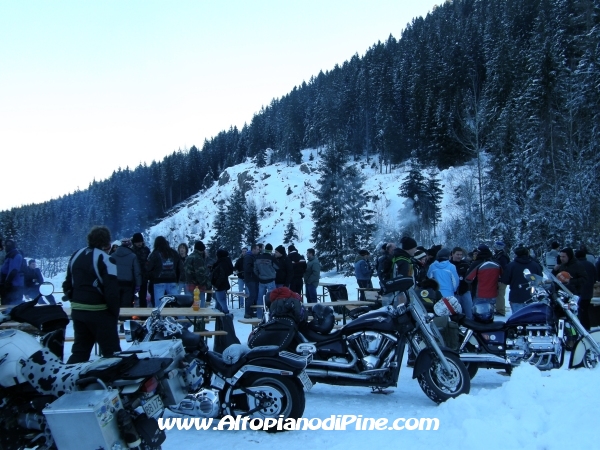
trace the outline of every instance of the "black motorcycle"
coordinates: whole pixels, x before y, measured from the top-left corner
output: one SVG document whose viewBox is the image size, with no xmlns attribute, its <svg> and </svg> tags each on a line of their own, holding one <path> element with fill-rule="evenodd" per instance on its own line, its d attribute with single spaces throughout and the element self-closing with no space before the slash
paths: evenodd
<svg viewBox="0 0 600 450">
<path fill-rule="evenodd" d="M 294 352 L 299 355 L 312 355 L 307 372 L 312 381 L 335 385 L 364 386 L 378 390 L 397 385 L 405 349 L 407 344 L 416 357 L 412 378 L 417 378 L 420 386 L 426 395 L 437 404 L 470 391 L 470 380 L 467 370 L 457 353 L 437 344 L 443 341 L 433 321 L 434 315 L 427 312 L 413 289 L 413 278 L 407 278 L 399 289 L 405 293 L 407 302 L 396 307 L 388 306 L 362 314 L 333 333 L 334 316 L 332 308 L 318 303 L 312 306 L 312 321 L 298 326 L 292 318 L 283 316 L 272 316 L 269 321 L 258 326 L 251 334 L 248 341 L 249 346 L 258 346 L 264 343 L 278 343 L 282 349 Z"/>
<path fill-rule="evenodd" d="M 185 381 L 184 385 L 188 394 L 181 402 L 167 406 L 172 412 L 203 418 L 218 418 L 227 415 L 267 419 L 292 418 L 296 419 L 302 417 L 305 407 L 304 389 L 311 390 L 312 384 L 305 371 L 309 358 L 280 350 L 277 346 L 267 346 L 251 349 L 244 345 L 235 344 L 227 348 L 222 354 L 209 351 L 203 339 L 183 326 L 172 317 L 162 317 L 161 312 L 167 306 L 192 307 L 193 298 L 188 295 L 163 296 L 159 305 L 143 325 L 131 320 L 125 321 L 124 330 L 127 341 L 134 343 L 129 351 L 142 349 L 149 344 L 178 342 L 186 350 L 179 370 Z"/>
<path fill-rule="evenodd" d="M 544 270 L 545 277 L 533 274 L 526 268 L 524 274 L 530 288 L 532 297 L 526 306 L 515 313 L 505 322 L 499 321 L 493 322 L 493 308 L 490 304 L 475 305 L 473 321 L 459 314 L 450 318 L 460 325 L 462 339 L 459 350 L 461 360 L 467 365 L 471 378 L 475 376 L 479 368 L 505 369 L 509 374 L 513 366 L 526 362 L 535 366 L 541 370 L 549 370 L 563 365 L 569 330 L 577 332 L 569 362 L 569 368 L 585 367 L 590 368 L 595 367 L 600 360 L 600 328 L 587 332 L 577 318 L 577 306 L 579 298 L 571 293 L 551 272 Z"/>
</svg>

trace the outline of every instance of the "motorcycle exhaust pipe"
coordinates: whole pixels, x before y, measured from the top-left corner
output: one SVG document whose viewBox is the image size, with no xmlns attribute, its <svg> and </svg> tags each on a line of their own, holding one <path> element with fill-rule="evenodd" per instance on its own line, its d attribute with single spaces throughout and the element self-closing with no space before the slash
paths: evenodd
<svg viewBox="0 0 600 450">
<path fill-rule="evenodd" d="M 489 354 L 481 355 L 482 354 L 477 354 L 461 353 L 460 358 L 463 362 L 476 363 L 490 363 L 505 364 L 510 365 L 510 360 L 497 356 Z"/>
<path fill-rule="evenodd" d="M 340 363 L 329 361 L 323 361 L 314 359 L 310 362 L 309 366 L 321 366 L 332 367 L 340 369 L 349 369 L 354 367 L 357 361 L 357 355 L 352 349 L 348 348 L 349 353 L 352 355 L 352 360 L 347 363 Z"/>
<path fill-rule="evenodd" d="M 338 377 L 347 378 L 365 381 L 369 380 L 371 377 L 366 375 L 354 374 L 342 372 L 332 371 L 317 369 L 313 369 L 307 368 L 306 372 L 309 377 L 313 376 L 320 377 Z"/>
</svg>

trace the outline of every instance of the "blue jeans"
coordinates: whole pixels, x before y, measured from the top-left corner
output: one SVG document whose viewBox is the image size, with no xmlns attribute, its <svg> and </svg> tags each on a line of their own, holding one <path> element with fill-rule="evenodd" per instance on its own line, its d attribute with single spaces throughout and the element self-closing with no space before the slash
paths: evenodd
<svg viewBox="0 0 600 450">
<path fill-rule="evenodd" d="M 308 303 L 316 303 L 318 302 L 317 291 L 317 286 L 312 285 L 310 284 L 306 284 L 305 287 L 305 293 L 307 300 Z"/>
<path fill-rule="evenodd" d="M 264 299 L 266 295 L 267 297 L 271 291 L 275 289 L 275 282 L 274 281 L 267 283 L 259 283 L 258 290 L 257 305 L 265 305 Z M 264 311 L 264 308 L 257 308 L 257 318 L 262 319 Z"/>
<path fill-rule="evenodd" d="M 227 302 L 227 295 L 225 290 L 221 290 L 223 291 L 215 291 L 214 296 L 215 294 L 215 308 L 220 311 L 226 314 L 230 313 L 229 312 Z"/>
<path fill-rule="evenodd" d="M 472 294 L 468 291 L 463 294 L 455 294 L 455 296 L 459 302 L 462 308 L 462 313 L 469 319 L 473 319 L 472 309 L 473 305 L 473 301 L 471 295 Z"/>
<path fill-rule="evenodd" d="M 245 315 L 250 316 L 254 315 L 253 308 L 252 310 L 251 306 L 256 304 L 257 299 L 258 295 L 258 287 L 259 283 L 255 281 L 247 281 L 245 282 L 249 297 L 247 299 L 245 303 Z"/>
<path fill-rule="evenodd" d="M 513 314 L 520 310 L 521 309 L 527 306 L 525 303 L 518 303 L 510 302 L 511 310 L 511 314 Z"/>
<path fill-rule="evenodd" d="M 172 282 L 174 283 L 160 283 L 154 284 L 154 295 L 155 307 L 160 304 L 160 299 L 165 295 L 175 295 L 179 294 L 178 287 L 178 283 Z"/>
<path fill-rule="evenodd" d="M 244 293 L 249 296 L 249 291 L 243 279 L 239 278 L 238 279 L 238 292 L 243 293 Z M 238 297 L 239 301 L 239 305 L 241 309 L 242 308 L 244 307 L 244 300 L 246 300 L 242 297 Z"/>
</svg>

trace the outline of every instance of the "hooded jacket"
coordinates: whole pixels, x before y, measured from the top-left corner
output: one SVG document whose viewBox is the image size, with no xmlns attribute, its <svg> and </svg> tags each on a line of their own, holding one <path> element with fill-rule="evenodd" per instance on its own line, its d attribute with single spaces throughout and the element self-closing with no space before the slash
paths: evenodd
<svg viewBox="0 0 600 450">
<path fill-rule="evenodd" d="M 459 277 L 455 267 L 449 260 L 437 261 L 437 260 L 432 263 L 427 272 L 427 276 L 437 281 L 439 285 L 439 289 L 444 297 L 449 297 L 454 295 L 459 286 Z"/>
</svg>

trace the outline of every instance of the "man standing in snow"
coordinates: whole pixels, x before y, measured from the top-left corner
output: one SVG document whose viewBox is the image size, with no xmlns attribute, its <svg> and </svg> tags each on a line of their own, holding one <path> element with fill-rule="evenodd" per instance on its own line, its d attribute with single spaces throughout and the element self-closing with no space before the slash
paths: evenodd
<svg viewBox="0 0 600 450">
<path fill-rule="evenodd" d="M 531 298 L 531 294 L 528 287 L 528 283 L 525 278 L 523 271 L 528 268 L 532 274 L 542 275 L 542 269 L 539 264 L 530 257 L 527 247 L 517 247 L 514 251 L 515 255 L 515 259 L 507 265 L 500 280 L 503 284 L 510 287 L 509 299 L 512 315 L 525 306 L 525 302 Z"/>
<path fill-rule="evenodd" d="M 456 270 L 459 277 L 459 287 L 455 292 L 455 296 L 459 301 L 461 305 L 463 313 L 465 314 L 467 318 L 471 319 L 473 318 L 472 311 L 472 299 L 469 285 L 465 280 L 469 267 L 469 263 L 464 258 L 464 253 L 463 249 L 459 247 L 455 247 L 452 251 L 450 262 L 456 267 Z"/>
<path fill-rule="evenodd" d="M 293 244 L 288 246 L 288 257 L 292 264 L 293 274 L 290 289 L 298 294 L 302 294 L 303 276 L 307 266 L 306 261 L 303 256 L 299 254 L 295 246 Z"/>
<path fill-rule="evenodd" d="M 502 271 L 500 265 L 493 260 L 492 253 L 487 245 L 482 244 L 478 248 L 477 259 L 474 260 L 467 274 L 465 280 L 473 285 L 474 296 L 473 305 L 486 302 L 492 304 L 495 309 L 498 293 L 498 284 Z"/>
<path fill-rule="evenodd" d="M 245 313 L 244 318 L 248 319 L 255 317 L 253 309 L 250 307 L 256 304 L 258 296 L 258 287 L 259 281 L 258 277 L 254 272 L 254 266 L 256 257 L 259 253 L 259 249 L 258 244 L 252 244 L 250 252 L 248 251 L 244 258 L 244 279 L 249 295 L 245 304 Z"/>
<path fill-rule="evenodd" d="M 370 262 L 370 253 L 366 250 L 360 250 L 354 265 L 355 271 L 355 275 L 359 288 L 371 288 L 373 287 L 371 279 L 374 271 Z M 360 300 L 365 300 L 365 295 L 364 291 L 360 291 Z"/>
<path fill-rule="evenodd" d="M 15 241 L 12 239 L 6 239 L 5 246 L 6 256 L 1 268 L 0 275 L 0 286 L 2 286 L 2 305 L 18 305 L 23 301 L 24 287 L 23 256 L 17 248 Z"/>
<path fill-rule="evenodd" d="M 437 281 L 439 285 L 439 290 L 444 297 L 448 297 L 453 296 L 459 286 L 459 278 L 455 267 L 449 260 L 451 253 L 450 249 L 446 248 L 441 248 L 436 255 L 436 259 L 429 268 L 427 274 L 428 277 Z"/>
<path fill-rule="evenodd" d="M 319 283 L 321 267 L 318 259 L 315 254 L 315 250 L 311 248 L 307 250 L 307 260 L 308 258 L 307 267 L 304 276 L 305 287 L 306 289 L 305 293 L 308 303 L 317 303 L 318 299 L 317 294 L 317 288 Z"/>
</svg>

